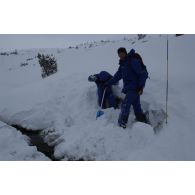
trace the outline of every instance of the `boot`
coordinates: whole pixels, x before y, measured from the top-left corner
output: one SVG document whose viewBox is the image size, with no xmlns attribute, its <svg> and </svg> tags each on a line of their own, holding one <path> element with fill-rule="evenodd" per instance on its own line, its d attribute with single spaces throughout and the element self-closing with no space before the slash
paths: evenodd
<svg viewBox="0 0 195 195">
<path fill-rule="evenodd" d="M 96 75 L 91 75 L 88 77 L 88 81 L 91 82 L 96 82 L 98 79 Z"/>
<path fill-rule="evenodd" d="M 124 115 L 120 114 L 118 121 L 118 125 L 123 128 L 125 129 L 128 121 L 128 117 L 130 117 L 128 115 Z"/>
</svg>

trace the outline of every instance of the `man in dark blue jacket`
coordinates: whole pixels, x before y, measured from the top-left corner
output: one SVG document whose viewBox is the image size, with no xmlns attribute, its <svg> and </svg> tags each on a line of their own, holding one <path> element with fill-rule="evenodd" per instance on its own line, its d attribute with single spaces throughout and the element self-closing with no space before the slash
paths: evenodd
<svg viewBox="0 0 195 195">
<path fill-rule="evenodd" d="M 111 86 L 116 83 L 123 78 L 123 82 L 124 86 L 122 92 L 126 95 L 121 107 L 121 112 L 119 116 L 118 123 L 120 127 L 126 128 L 126 123 L 127 125 L 131 104 L 133 107 L 136 118 L 137 121 L 143 122 L 147 122 L 146 117 L 141 108 L 140 100 L 140 96 L 143 92 L 144 87 L 145 87 L 146 80 L 148 77 L 148 73 L 145 67 L 141 58 L 140 59 L 135 56 L 139 54 L 136 54 L 134 49 L 132 49 L 127 55 L 127 52 L 125 48 L 119 48 L 118 51 L 119 59 L 120 57 L 119 63 L 119 67 L 113 78 L 107 82 L 106 81 L 105 87 L 107 87 Z"/>
<path fill-rule="evenodd" d="M 100 107 L 102 101 L 104 90 L 106 90 L 105 93 L 105 94 L 102 107 L 103 109 L 112 107 L 116 109 L 117 107 L 118 109 L 118 104 L 120 103 L 120 99 L 113 94 L 112 88 L 113 87 L 109 86 L 105 89 L 104 87 L 105 83 L 109 81 L 109 80 L 113 78 L 113 76 L 107 72 L 106 71 L 102 71 L 98 74 L 92 75 L 88 77 L 88 81 L 93 82 L 95 82 L 97 86 L 98 104 Z"/>
</svg>

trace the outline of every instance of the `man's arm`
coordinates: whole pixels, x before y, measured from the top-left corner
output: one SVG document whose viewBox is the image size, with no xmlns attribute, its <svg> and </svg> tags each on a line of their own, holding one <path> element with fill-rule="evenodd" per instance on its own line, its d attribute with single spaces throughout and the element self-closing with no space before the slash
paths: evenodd
<svg viewBox="0 0 195 195">
<path fill-rule="evenodd" d="M 119 71 L 117 71 L 112 79 L 107 82 L 106 83 L 107 86 L 110 86 L 116 84 L 120 79 L 121 81 L 122 77 L 120 66 L 118 70 Z"/>
</svg>

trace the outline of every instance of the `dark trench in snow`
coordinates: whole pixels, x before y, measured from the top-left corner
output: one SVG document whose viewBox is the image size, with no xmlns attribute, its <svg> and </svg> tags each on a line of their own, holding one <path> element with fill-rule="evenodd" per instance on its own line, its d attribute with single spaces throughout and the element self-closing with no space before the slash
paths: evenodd
<svg viewBox="0 0 195 195">
<path fill-rule="evenodd" d="M 43 138 L 40 133 L 41 133 L 42 130 L 37 130 L 35 131 L 24 128 L 18 125 L 10 125 L 13 127 L 17 130 L 21 132 L 22 134 L 27 136 L 28 138 L 29 136 L 30 142 L 30 146 L 36 146 L 38 151 L 42 153 L 46 156 L 53 161 L 57 161 L 60 159 L 56 159 L 54 156 L 54 146 L 50 146 L 46 143 L 45 143 Z"/>
<path fill-rule="evenodd" d="M 54 161 L 59 161 L 63 159 L 61 159 L 55 158 L 54 153 L 54 147 L 56 146 L 51 146 L 44 142 L 44 139 L 42 135 L 41 134 L 42 130 L 33 130 L 27 129 L 19 125 L 13 124 L 15 125 L 10 125 L 13 127 L 17 130 L 21 132 L 22 134 L 27 136 L 30 140 L 29 146 L 36 146 L 38 151 L 42 153 L 46 156 L 51 160 Z M 79 159 L 72 156 L 66 156 L 67 161 L 83 161 L 87 160 L 83 158 L 79 158 Z M 90 160 L 89 158 L 88 160 Z"/>
</svg>

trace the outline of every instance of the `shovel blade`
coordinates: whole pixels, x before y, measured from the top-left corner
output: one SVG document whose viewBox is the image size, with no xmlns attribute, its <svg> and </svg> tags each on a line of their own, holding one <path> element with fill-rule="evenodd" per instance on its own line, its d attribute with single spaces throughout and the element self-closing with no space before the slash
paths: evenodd
<svg viewBox="0 0 195 195">
<path fill-rule="evenodd" d="M 99 110 L 96 115 L 96 120 L 104 114 L 105 113 L 101 110 Z"/>
</svg>

